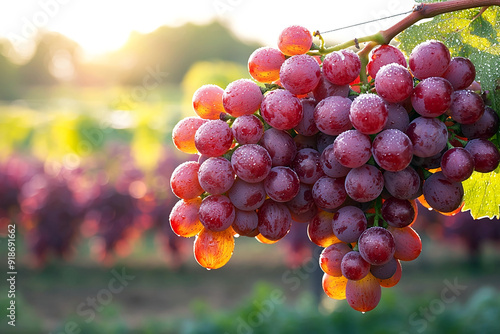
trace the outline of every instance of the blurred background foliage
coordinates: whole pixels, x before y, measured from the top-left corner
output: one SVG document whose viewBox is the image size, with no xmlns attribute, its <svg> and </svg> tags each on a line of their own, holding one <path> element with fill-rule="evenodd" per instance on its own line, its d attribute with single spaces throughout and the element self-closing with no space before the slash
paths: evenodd
<svg viewBox="0 0 500 334">
<path fill-rule="evenodd" d="M 14 330 L 1 321 L 0 333 L 66 332 L 66 324 L 75 321 L 82 333 L 211 333 L 328 333 L 332 332 L 415 333 L 422 329 L 409 320 L 414 311 L 421 320 L 420 309 L 439 299 L 444 280 L 462 279 L 468 290 L 426 324 L 427 333 L 499 333 L 500 293 L 498 244 L 500 227 L 488 220 L 471 224 L 465 219 L 445 219 L 423 209 L 416 227 L 424 239 L 424 250 L 420 259 L 404 266 L 403 280 L 396 288 L 385 291 L 380 307 L 366 315 L 352 311 L 345 302 L 329 301 L 320 290 L 321 273 L 317 266 L 312 271 L 306 263 L 318 263 L 306 234 L 305 224 L 295 224 L 291 232 L 277 245 L 263 245 L 252 239 L 239 238 L 233 259 L 223 269 L 208 272 L 197 265 L 192 255 L 192 239 L 179 238 L 171 232 L 168 220 L 170 210 L 177 200 L 170 191 L 169 178 L 174 168 L 183 161 L 197 158 L 176 152 L 171 143 L 171 130 L 181 118 L 194 115 L 191 104 L 192 93 L 201 85 L 209 83 L 225 88 L 231 81 L 248 76 L 246 65 L 248 57 L 259 45 L 238 40 L 220 21 L 203 25 L 186 24 L 178 27 L 165 26 L 147 34 L 134 33 L 120 50 L 90 59 L 86 58 L 77 43 L 57 33 L 40 31 L 31 57 L 20 57 L 6 39 L 0 42 L 0 246 L 5 248 L 7 224 L 17 223 L 18 309 L 18 327 Z M 136 277 L 125 290 L 100 308 L 95 320 L 88 322 L 76 310 L 79 305 L 97 294 L 108 285 L 113 267 L 119 271 L 124 268 Z M 282 292 L 285 300 L 249 330 L 240 320 L 265 311 L 262 306 L 276 289 Z M 0 307 L 5 310 L 8 300 L 2 284 Z M 0 266 L 5 271 L 6 260 Z"/>
</svg>

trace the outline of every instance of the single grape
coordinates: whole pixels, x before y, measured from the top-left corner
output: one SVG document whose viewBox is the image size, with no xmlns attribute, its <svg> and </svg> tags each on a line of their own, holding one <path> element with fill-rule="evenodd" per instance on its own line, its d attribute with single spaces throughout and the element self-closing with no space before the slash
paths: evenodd
<svg viewBox="0 0 500 334">
<path fill-rule="evenodd" d="M 388 229 L 394 238 L 395 244 L 395 250 L 394 257 L 402 261 L 412 261 L 416 259 L 420 254 L 422 250 L 422 244 L 421 240 L 419 236 L 413 228 L 409 226 L 402 228 L 398 228 L 390 226 L 389 225 Z"/>
<path fill-rule="evenodd" d="M 421 80 L 431 77 L 440 77 L 445 72 L 449 65 L 451 58 L 449 50 L 442 42 L 434 40 L 429 40 L 418 45 L 413 49 L 409 57 L 409 66 L 414 76 Z"/>
<path fill-rule="evenodd" d="M 438 119 L 434 118 L 417 117 L 410 124 L 406 132 L 413 144 L 413 154 L 419 157 L 430 157 L 437 154 L 446 147 L 448 139 L 448 131 L 446 125 Z"/>
<path fill-rule="evenodd" d="M 222 231 L 227 229 L 233 222 L 235 218 L 235 208 L 231 202 L 230 199 L 223 195 L 210 195 L 203 199 L 199 211 L 199 218 L 204 227 L 212 231 Z"/>
<path fill-rule="evenodd" d="M 239 178 L 236 178 L 231 188 L 227 194 L 229 198 L 235 207 L 240 210 L 246 211 L 250 211 L 258 209 L 264 202 L 266 198 L 266 194 L 263 182 L 254 183 L 250 183 L 246 182 Z"/>
<path fill-rule="evenodd" d="M 234 250 L 234 238 L 231 230 L 229 229 L 219 232 L 215 232 L 204 228 L 196 237 L 194 244 L 194 255 L 197 262 L 203 267 L 209 269 L 217 269 L 225 265 L 230 259 Z"/>
<path fill-rule="evenodd" d="M 316 181 L 312 189 L 312 193 L 314 201 L 318 207 L 324 210 L 328 211 L 336 208 L 343 204 L 346 198 L 346 192 L 344 186 L 344 178 L 332 178 L 327 176 L 323 176 Z"/>
<path fill-rule="evenodd" d="M 224 110 L 234 117 L 252 114 L 257 111 L 260 107 L 263 97 L 262 93 L 258 85 L 248 79 L 239 79 L 229 84 L 222 95 Z"/>
<path fill-rule="evenodd" d="M 341 265 L 342 260 L 343 256 L 352 250 L 347 244 L 342 242 L 338 242 L 330 245 L 328 247 L 324 248 L 320 255 L 319 260 L 320 266 L 323 271 L 327 274 L 331 276 L 337 277 L 342 276 Z"/>
<path fill-rule="evenodd" d="M 368 73 L 372 78 L 376 79 L 377 74 L 380 68 L 388 64 L 395 63 L 400 65 L 406 68 L 407 64 L 404 54 L 400 50 L 393 46 L 386 44 L 372 50 L 370 53 L 369 61 L 367 65 L 367 69 Z"/>
<path fill-rule="evenodd" d="M 321 154 L 320 159 L 321 165 L 325 175 L 335 178 L 344 177 L 347 175 L 350 170 L 350 168 L 344 166 L 339 163 L 335 157 L 334 150 L 334 146 L 335 145 L 331 144 L 325 148 Z M 366 136 L 365 134 L 361 136 Z"/>
<path fill-rule="evenodd" d="M 444 176 L 453 182 L 460 182 L 464 181 L 469 178 L 472 174 L 474 170 L 474 160 L 472 156 L 466 149 L 462 148 L 453 148 L 448 150 L 443 154 L 441 162 L 441 168 Z"/>
<path fill-rule="evenodd" d="M 416 204 L 410 201 L 405 199 L 399 199 L 395 197 L 391 197 L 386 199 L 382 205 L 381 211 L 382 217 L 389 225 L 400 228 L 405 227 L 409 225 L 415 221 L 417 214 Z"/>
<path fill-rule="evenodd" d="M 293 161 L 290 166 L 297 174 L 300 180 L 300 182 L 308 184 L 314 184 L 318 179 L 324 175 L 321 165 L 319 152 L 313 149 L 303 149 L 298 151 Z"/>
<path fill-rule="evenodd" d="M 309 30 L 303 27 L 297 25 L 293 25 L 286 28 L 280 33 L 278 41 L 278 47 L 282 53 L 288 56 L 298 55 L 307 53 L 310 49 L 312 44 L 312 35 Z"/>
<path fill-rule="evenodd" d="M 177 123 L 172 131 L 172 136 L 173 142 L 177 149 L 185 153 L 192 154 L 198 153 L 195 144 L 195 134 L 199 127 L 207 122 L 207 120 L 197 117 L 188 117 L 183 119 Z"/>
<path fill-rule="evenodd" d="M 368 202 L 377 198 L 381 193 L 384 187 L 384 180 L 382 172 L 372 165 L 365 165 L 351 170 L 346 177 L 345 182 L 345 188 L 349 197 L 358 202 Z"/>
<path fill-rule="evenodd" d="M 347 85 L 356 79 L 359 75 L 361 67 L 361 62 L 359 56 L 351 50 L 343 49 L 345 50 L 335 51 L 330 53 L 324 58 L 323 65 L 323 72 L 325 77 L 332 83 L 336 85 Z"/>
<path fill-rule="evenodd" d="M 287 202 L 291 200 L 298 194 L 300 187 L 300 183 L 299 179 L 297 175 L 291 168 L 282 166 L 276 166 L 278 167 L 273 167 L 264 181 L 264 185 L 267 195 L 272 199 L 277 202 Z"/>
<path fill-rule="evenodd" d="M 379 280 L 385 280 L 390 278 L 394 276 L 394 275 L 397 271 L 398 267 L 398 260 L 393 257 L 393 258 L 389 260 L 390 261 L 382 265 L 372 265 L 370 269 L 370 273 Z"/>
<path fill-rule="evenodd" d="M 374 134 L 380 132 L 386 125 L 388 118 L 388 113 L 386 105 L 383 99 L 377 95 L 373 94 L 362 94 L 356 97 L 351 105 L 350 116 L 350 121 L 355 128 L 362 133 L 367 134 Z"/>
<path fill-rule="evenodd" d="M 237 118 L 233 123 L 232 127 L 231 127 L 234 137 L 238 143 L 242 145 L 247 144 L 257 144 L 260 140 L 264 133 L 264 127 L 261 120 L 257 116 L 253 115 L 245 115 Z"/>
<path fill-rule="evenodd" d="M 470 86 L 473 82 L 476 75 L 476 71 L 474 66 L 470 59 L 465 58 L 461 57 L 452 57 L 448 67 L 442 76 L 452 84 L 454 90 L 460 90 L 465 89 Z"/>
<path fill-rule="evenodd" d="M 309 238 L 312 242 L 321 247 L 327 247 L 331 245 L 340 241 L 333 232 L 332 227 L 332 220 L 333 214 L 325 211 L 320 211 L 312 218 L 308 225 L 307 232 Z"/>
<path fill-rule="evenodd" d="M 461 127 L 462 134 L 469 139 L 478 139 L 476 138 L 488 139 L 495 135 L 498 131 L 500 122 L 499 117 L 495 111 L 491 108 L 487 106 L 484 111 L 483 115 L 475 122 L 471 124 L 462 124 Z"/>
<path fill-rule="evenodd" d="M 452 85 L 445 79 L 438 77 L 429 77 L 419 82 L 413 91 L 411 98 L 411 102 L 416 112 L 425 117 L 437 117 L 445 113 L 451 105 L 451 98 L 453 91 Z"/>
<path fill-rule="evenodd" d="M 198 175 L 199 183 L 204 190 L 212 195 L 216 195 L 224 193 L 230 189 L 234 182 L 235 174 L 232 168 L 230 161 L 222 157 L 211 157 L 204 162 L 199 168 Z"/>
<path fill-rule="evenodd" d="M 210 85 L 204 85 L 196 90 L 193 96 L 192 101 L 193 107 L 195 111 L 201 118 L 206 119 L 214 120 L 219 119 L 221 113 L 225 112 L 222 101 L 222 97 L 224 90 L 220 87 L 216 85 L 208 84 Z"/>
<path fill-rule="evenodd" d="M 388 116 L 387 122 L 383 129 L 397 129 L 401 131 L 406 132 L 408 126 L 410 122 L 408 113 L 404 107 L 400 104 L 391 103 L 387 104 Z"/>
<path fill-rule="evenodd" d="M 196 235 L 200 232 L 203 227 L 199 219 L 199 215 L 198 214 L 201 203 L 201 198 L 198 197 L 190 200 L 179 200 L 172 209 L 169 216 L 169 221 L 173 232 L 177 235 L 183 237 L 192 237 Z"/>
<path fill-rule="evenodd" d="M 359 238 L 358 243 L 358 248 L 361 255 L 367 262 L 373 265 L 381 265 L 390 261 L 394 254 L 395 250 L 395 243 L 393 235 L 388 230 L 381 227 L 370 227 L 363 232 Z"/>
<path fill-rule="evenodd" d="M 255 237 L 258 233 L 258 214 L 254 211 L 244 211 L 236 209 L 235 214 L 235 218 L 231 226 L 235 232 L 242 236 Z"/>
<path fill-rule="evenodd" d="M 476 122 L 480 119 L 484 112 L 485 107 L 481 96 L 476 93 L 469 90 L 461 90 L 453 92 L 452 97 L 452 101 L 449 110 L 449 115 L 457 122 L 461 124 L 472 124 Z"/>
<path fill-rule="evenodd" d="M 263 181 L 267 176 L 271 170 L 272 164 L 271 158 L 267 150 L 262 146 L 255 144 L 247 144 L 239 147 L 235 150 L 231 158 L 231 162 L 233 169 L 238 177 L 247 182 L 254 183 Z"/>
<path fill-rule="evenodd" d="M 346 286 L 346 299 L 351 307 L 356 310 L 360 312 L 366 312 L 371 310 L 375 308 L 378 304 L 380 300 L 381 296 L 381 288 L 378 280 L 370 273 L 361 279 L 356 281 L 348 280 Z"/>
<path fill-rule="evenodd" d="M 195 198 L 201 195 L 204 191 L 199 182 L 198 177 L 198 173 L 200 166 L 198 162 L 192 161 L 187 161 L 176 167 L 171 176 L 170 183 L 172 191 L 177 197 L 187 200 Z"/>
<path fill-rule="evenodd" d="M 260 234 L 266 238 L 274 241 L 279 240 L 285 236 L 289 232 L 292 222 L 290 213 L 285 204 L 276 202 L 271 199 L 267 199 L 258 211 L 258 221 L 259 219 L 258 227 Z"/>
<path fill-rule="evenodd" d="M 413 88 L 413 77 L 406 67 L 396 63 L 392 63 L 382 66 L 379 70 L 375 79 L 375 88 L 377 92 L 382 98 L 388 102 L 393 103 L 401 102 L 408 98 L 412 94 Z"/>
<path fill-rule="evenodd" d="M 322 100 L 328 97 L 333 96 L 348 97 L 349 93 L 349 84 L 341 85 L 335 85 L 325 78 L 324 74 L 322 73 L 318 84 L 313 91 L 313 95 L 316 101 L 320 102 Z"/>
<path fill-rule="evenodd" d="M 369 136 L 360 132 L 357 130 L 349 130 L 340 134 L 335 140 L 333 144 L 333 154 L 338 163 L 339 163 L 343 166 L 350 168 L 357 168 L 368 162 L 371 156 L 371 142 Z"/>
<path fill-rule="evenodd" d="M 351 251 L 343 256 L 341 263 L 341 267 L 342 275 L 348 279 L 354 281 L 359 280 L 365 277 L 370 271 L 370 264 L 364 260 L 358 251 Z"/>
<path fill-rule="evenodd" d="M 340 240 L 347 243 L 351 243 L 356 242 L 362 233 L 366 230 L 367 226 L 367 220 L 362 210 L 356 207 L 352 206 L 346 206 L 341 208 L 333 215 L 332 226 L 333 232 L 337 237 Z"/>
<path fill-rule="evenodd" d="M 297 151 L 295 143 L 293 139 L 289 133 L 284 131 L 271 128 L 266 130 L 259 143 L 262 146 L 267 150 L 271 158 L 272 162 L 272 166 L 289 166 L 295 157 Z"/>
<path fill-rule="evenodd" d="M 289 58 L 282 64 L 280 71 L 280 79 L 282 86 L 294 95 L 302 95 L 311 92 L 317 85 L 320 79 L 321 72 L 318 62 L 312 57 L 303 53 L 302 55 L 296 55 Z"/>
<path fill-rule="evenodd" d="M 372 153 L 375 160 L 380 167 L 388 171 L 395 172 L 405 169 L 411 162 L 413 155 L 413 146 L 411 141 L 406 134 L 399 130 L 395 129 L 387 129 L 379 133 L 374 139 L 372 143 Z"/>
<path fill-rule="evenodd" d="M 342 300 L 346 298 L 345 294 L 347 281 L 346 277 L 341 276 L 337 277 L 331 276 L 325 273 L 324 272 L 322 280 L 322 286 L 324 291 L 327 295 L 329 297 L 336 300 Z"/>
<path fill-rule="evenodd" d="M 404 169 L 400 171 L 396 172 L 384 171 L 384 185 L 388 192 L 393 196 L 399 199 L 406 199 L 408 200 L 417 198 L 421 188 L 421 180 L 417 172 L 410 165 Z"/>
<path fill-rule="evenodd" d="M 402 276 L 402 267 L 400 261 L 396 259 L 396 267 L 397 265 L 396 271 L 393 276 L 387 279 L 378 279 L 380 285 L 387 288 L 395 286 L 400 280 Z"/>
<path fill-rule="evenodd" d="M 352 125 L 349 119 L 351 100 L 345 97 L 333 96 L 324 99 L 318 103 L 314 111 L 314 121 L 317 127 L 320 131 L 329 135 L 338 135 L 352 128 Z"/>
<path fill-rule="evenodd" d="M 254 51 L 251 55 L 248 61 L 248 69 L 250 74 L 256 81 L 264 83 L 270 83 L 274 81 L 279 79 L 279 74 L 281 66 L 286 59 L 284 55 L 279 50 L 269 47 L 261 47 Z"/>
<path fill-rule="evenodd" d="M 496 146 L 491 142 L 487 140 L 483 139 L 474 139 L 469 141 L 465 147 L 465 149 L 470 153 L 473 158 L 475 171 L 482 173 L 488 173 L 494 171 L 498 167 L 500 160 L 500 154 Z"/>
<path fill-rule="evenodd" d="M 195 135 L 195 146 L 199 153 L 212 157 L 221 156 L 229 150 L 233 141 L 233 134 L 231 129 L 226 122 L 219 120 L 210 120 L 198 128 Z"/>
<path fill-rule="evenodd" d="M 426 201 L 435 210 L 446 213 L 451 212 L 459 208 L 462 204 L 464 192 L 462 184 L 459 182 L 452 182 L 445 177 L 442 172 L 437 172 L 430 176 L 424 183 L 422 191 Z"/>
<path fill-rule="evenodd" d="M 261 115 L 266 122 L 274 128 L 281 130 L 288 130 L 297 126 L 300 122 L 303 116 L 302 104 L 301 104 L 300 100 L 287 90 L 279 89 L 278 90 L 274 90 L 268 93 L 264 98 L 261 105 Z"/>
<path fill-rule="evenodd" d="M 294 129 L 299 135 L 312 136 L 319 132 L 314 119 L 314 113 L 316 105 L 316 101 L 313 99 L 303 99 L 301 100 L 303 112 L 303 116 L 301 120 L 298 125 Z"/>
</svg>

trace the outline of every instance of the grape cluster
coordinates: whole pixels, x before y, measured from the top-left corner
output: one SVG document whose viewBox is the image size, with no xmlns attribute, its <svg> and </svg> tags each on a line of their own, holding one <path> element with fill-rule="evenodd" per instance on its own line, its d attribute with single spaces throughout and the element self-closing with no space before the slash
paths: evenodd
<svg viewBox="0 0 500 334">
<path fill-rule="evenodd" d="M 412 261 L 418 257 L 422 248 L 420 237 L 412 227 L 417 215 L 416 199 L 440 213 L 452 214 L 461 210 L 464 192 L 461 182 L 469 178 L 474 171 L 485 173 L 495 170 L 500 160 L 499 150 L 488 139 L 498 132 L 499 117 L 470 86 L 475 84 L 475 68 L 470 60 L 459 57 L 451 58 L 448 48 L 442 42 L 431 40 L 416 46 L 408 58 L 396 47 L 384 45 L 372 50 L 366 69 L 369 83 L 360 84 L 360 72 L 365 70 L 357 53 L 346 49 L 329 53 L 321 57 L 307 55 L 314 39 L 309 31 L 301 26 L 290 26 L 279 35 L 278 48 L 263 47 L 254 51 L 248 62 L 249 73 L 255 81 L 244 79 L 236 80 L 223 89 L 214 85 L 201 86 L 193 96 L 193 107 L 198 116 L 182 119 L 172 131 L 175 147 L 186 153 L 199 153 L 198 161 L 187 161 L 178 166 L 171 176 L 171 189 L 180 199 L 170 214 L 170 224 L 176 235 L 194 238 L 194 255 L 199 264 L 208 269 L 216 269 L 227 263 L 233 253 L 235 235 L 254 237 L 262 243 L 275 243 L 288 233 L 292 224 L 306 223 L 309 240 L 324 248 L 320 256 L 320 267 L 324 271 L 323 290 L 333 299 L 346 299 L 353 309 L 364 312 L 374 309 L 381 298 L 381 287 L 392 287 L 398 283 L 402 274 L 401 261 Z"/>
</svg>

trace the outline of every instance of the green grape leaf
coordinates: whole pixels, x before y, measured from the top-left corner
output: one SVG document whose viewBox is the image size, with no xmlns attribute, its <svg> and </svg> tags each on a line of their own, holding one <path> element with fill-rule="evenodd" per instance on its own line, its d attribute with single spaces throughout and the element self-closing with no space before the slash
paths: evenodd
<svg viewBox="0 0 500 334">
<path fill-rule="evenodd" d="M 495 217 L 500 218 L 500 165 L 496 170 L 490 173 L 482 173 L 474 172 L 470 178 L 463 182 L 464 192 L 464 206 L 461 211 L 470 210 L 473 218 L 477 219 L 485 217 L 493 218 Z"/>
</svg>

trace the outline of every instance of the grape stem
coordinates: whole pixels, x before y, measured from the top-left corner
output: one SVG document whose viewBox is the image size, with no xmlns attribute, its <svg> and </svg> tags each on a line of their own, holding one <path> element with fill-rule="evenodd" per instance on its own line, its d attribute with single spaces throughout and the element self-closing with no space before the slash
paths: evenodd
<svg viewBox="0 0 500 334">
<path fill-rule="evenodd" d="M 449 1 L 434 3 L 420 3 L 413 8 L 413 11 L 401 20 L 386 30 L 382 30 L 375 34 L 359 38 L 355 38 L 340 44 L 331 47 L 325 48 L 323 39 L 318 31 L 314 35 L 319 37 L 322 42 L 321 46 L 318 50 L 310 51 L 308 55 L 323 55 L 350 47 L 355 46 L 359 49 L 359 43 L 363 43 L 368 42 L 358 54 L 360 57 L 362 65 L 360 75 L 360 81 L 363 85 L 368 86 L 368 82 L 366 72 L 366 65 L 368 62 L 368 55 L 373 48 L 378 45 L 389 44 L 393 38 L 410 26 L 423 19 L 431 18 L 442 14 L 471 8 L 482 7 L 481 11 L 478 16 L 482 14 L 489 6 L 500 6 L 500 0 L 449 0 Z"/>
</svg>

